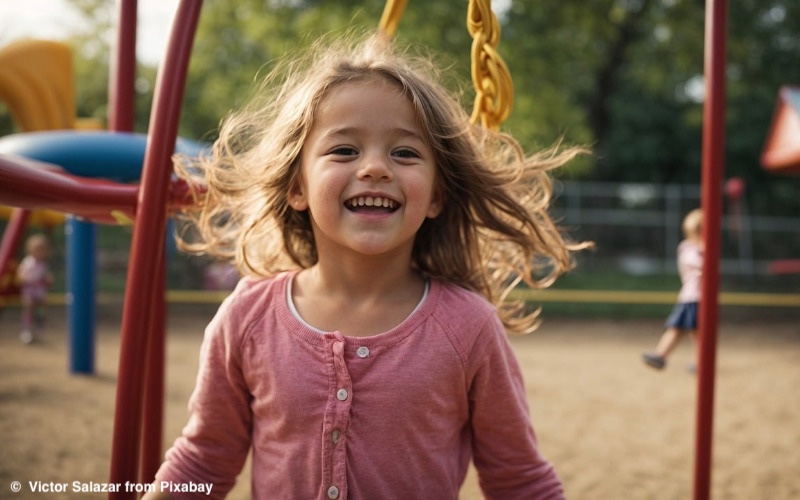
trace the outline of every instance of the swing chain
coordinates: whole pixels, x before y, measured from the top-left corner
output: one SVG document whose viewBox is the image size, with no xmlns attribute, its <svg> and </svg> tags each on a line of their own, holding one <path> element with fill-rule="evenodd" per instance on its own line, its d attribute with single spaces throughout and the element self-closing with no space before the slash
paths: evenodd
<svg viewBox="0 0 800 500">
<path fill-rule="evenodd" d="M 471 71 L 473 83 L 476 93 L 473 112 L 471 118 L 472 123 L 479 123 L 487 129 L 497 130 L 510 113 L 513 101 L 513 83 L 508 68 L 496 48 L 500 39 L 500 27 L 496 16 L 491 9 L 491 0 L 469 0 L 467 20 L 467 28 L 473 39 L 471 51 Z"/>
<path fill-rule="evenodd" d="M 491 9 L 491 0 L 469 0 L 467 18 L 467 28 L 473 40 L 471 50 L 471 76 L 476 93 L 471 121 L 489 129 L 497 130 L 509 115 L 513 104 L 513 83 L 507 66 L 496 49 L 500 39 L 500 27 L 496 16 Z M 387 0 L 378 28 L 387 38 L 391 38 L 394 34 L 407 4 L 407 0 Z"/>
</svg>

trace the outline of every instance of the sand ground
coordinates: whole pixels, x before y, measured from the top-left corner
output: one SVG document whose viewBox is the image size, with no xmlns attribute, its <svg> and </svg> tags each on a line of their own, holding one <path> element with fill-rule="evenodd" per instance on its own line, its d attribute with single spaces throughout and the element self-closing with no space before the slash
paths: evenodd
<svg viewBox="0 0 800 500">
<path fill-rule="evenodd" d="M 682 343 L 663 373 L 643 367 L 638 354 L 654 345 L 661 331 L 661 320 L 583 320 L 546 317 L 542 328 L 531 336 L 511 340 L 524 369 L 534 424 L 543 450 L 560 472 L 570 499 L 688 499 L 692 497 L 697 377 L 685 371 L 694 354 L 691 342 Z M 106 482 L 108 478 L 119 344 L 119 315 L 113 311 L 101 314 L 97 325 L 95 376 L 69 375 L 64 310 L 51 310 L 48 333 L 42 342 L 27 347 L 18 341 L 19 310 L 10 309 L 0 312 L 0 498 L 18 499 L 103 498 L 105 494 L 31 494 L 28 482 Z M 800 323 L 795 319 L 774 319 L 765 314 L 724 320 L 720 325 L 713 444 L 712 497 L 719 500 L 800 499 Z M 168 358 L 164 441 L 167 446 L 179 433 L 186 419 L 186 403 L 193 386 L 203 328 L 214 311 L 206 306 L 170 312 L 167 353 Z M 481 498 L 473 473 L 468 476 L 460 498 L 470 500 Z M 249 474 L 244 472 L 230 499 L 248 499 Z M 12 494 L 11 481 L 22 482 L 22 492 Z"/>
</svg>

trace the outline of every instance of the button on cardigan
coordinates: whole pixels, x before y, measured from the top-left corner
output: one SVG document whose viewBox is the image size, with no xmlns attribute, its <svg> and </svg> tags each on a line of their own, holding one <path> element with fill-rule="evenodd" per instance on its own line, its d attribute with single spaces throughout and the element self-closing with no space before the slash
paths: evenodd
<svg viewBox="0 0 800 500">
<path fill-rule="evenodd" d="M 470 461 L 474 461 L 486 499 L 563 499 L 562 485 L 553 467 L 539 452 L 531 423 L 520 370 L 493 306 L 477 294 L 447 283 L 432 280 L 427 298 L 410 316 L 390 331 L 370 337 L 349 337 L 339 332 L 317 332 L 306 325 L 290 312 L 286 290 L 295 273 L 284 273 L 268 279 L 243 279 L 221 306 L 205 331 L 197 383 L 189 404 L 191 418 L 169 452 L 155 480 L 183 483 L 214 482 L 211 498 L 222 498 L 230 491 L 252 448 L 251 496 L 255 499 L 420 499 L 456 500 Z"/>
</svg>

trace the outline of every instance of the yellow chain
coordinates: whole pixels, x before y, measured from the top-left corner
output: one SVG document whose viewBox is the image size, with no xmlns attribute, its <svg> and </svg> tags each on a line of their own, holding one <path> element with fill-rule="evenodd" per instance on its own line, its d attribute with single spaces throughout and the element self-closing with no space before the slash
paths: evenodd
<svg viewBox="0 0 800 500">
<path fill-rule="evenodd" d="M 508 68 L 496 49 L 500 39 L 500 30 L 498 21 L 491 7 L 491 0 L 469 0 L 467 20 L 467 28 L 473 39 L 471 51 L 471 73 L 476 94 L 471 121 L 490 129 L 497 130 L 510 113 L 513 101 L 513 83 Z"/>
<path fill-rule="evenodd" d="M 471 118 L 472 123 L 479 123 L 486 128 L 497 130 L 509 115 L 513 104 L 513 83 L 507 66 L 496 49 L 500 39 L 500 30 L 498 21 L 491 7 L 491 0 L 468 0 L 467 28 L 473 39 L 471 51 L 471 75 L 476 94 L 473 112 Z M 408 0 L 387 0 L 378 28 L 388 37 L 394 36 Z"/>
</svg>

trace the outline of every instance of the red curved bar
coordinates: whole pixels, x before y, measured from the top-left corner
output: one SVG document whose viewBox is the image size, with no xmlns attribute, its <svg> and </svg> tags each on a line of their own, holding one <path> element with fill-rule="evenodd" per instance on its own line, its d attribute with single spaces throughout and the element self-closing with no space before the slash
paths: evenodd
<svg viewBox="0 0 800 500">
<path fill-rule="evenodd" d="M 2 304 L 2 296 L 7 295 L 16 295 L 19 291 L 16 280 L 12 278 L 15 274 L 10 264 L 14 260 L 24 238 L 28 220 L 30 215 L 30 211 L 22 209 L 14 209 L 7 224 L 0 242 L 0 304 Z"/>
<path fill-rule="evenodd" d="M 120 222 L 113 214 L 121 214 L 133 220 L 139 187 L 135 185 L 122 184 L 106 180 L 80 177 L 69 174 L 54 165 L 13 156 L 0 155 L 0 203 L 11 206 L 27 209 L 38 209 L 45 208 L 72 214 L 94 222 L 109 223 Z"/>
<path fill-rule="evenodd" d="M 136 482 L 142 431 L 141 425 L 145 399 L 144 388 L 146 372 L 151 371 L 153 362 L 147 355 L 151 343 L 163 344 L 163 328 L 155 327 L 152 316 L 158 312 L 156 303 L 163 300 L 164 286 L 160 279 L 163 262 L 163 243 L 161 237 L 165 229 L 171 170 L 169 161 L 177 135 L 178 125 L 191 49 L 203 0 L 181 0 L 175 15 L 167 52 L 160 68 L 150 121 L 150 127 L 138 200 L 137 218 L 134 228 L 123 312 L 111 463 L 110 483 Z M 122 492 L 110 493 L 109 498 L 135 498 L 135 493 Z M 146 430 L 143 438 L 160 440 L 161 436 Z M 154 395 L 158 393 L 158 387 L 152 387 Z M 144 475 L 150 476 L 151 471 L 144 471 Z"/>
<path fill-rule="evenodd" d="M 119 183 L 102 179 L 77 176 L 66 172 L 56 165 L 15 156 L 0 154 L 0 204 L 29 210 L 46 209 L 71 214 L 92 222 L 111 224 L 117 224 L 126 218 L 132 221 L 135 217 L 139 191 L 139 185 Z M 166 182 L 167 190 L 166 210 L 173 212 L 190 203 L 193 195 L 191 188 L 184 180 L 170 179 Z"/>
</svg>

